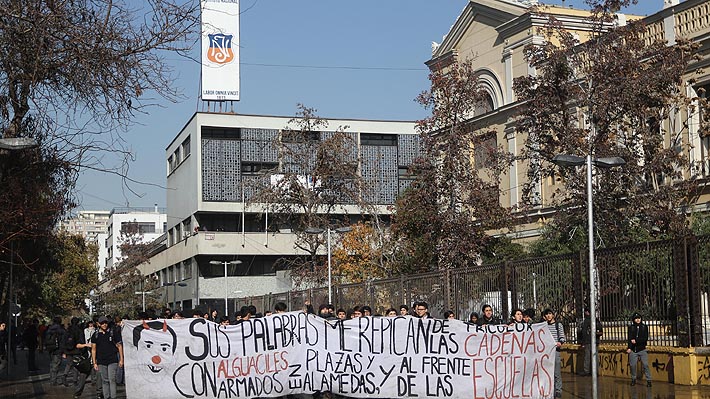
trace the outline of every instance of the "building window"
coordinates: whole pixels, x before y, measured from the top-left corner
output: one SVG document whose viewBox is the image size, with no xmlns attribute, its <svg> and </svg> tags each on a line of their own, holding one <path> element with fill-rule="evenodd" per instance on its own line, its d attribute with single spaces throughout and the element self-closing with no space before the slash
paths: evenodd
<svg viewBox="0 0 710 399">
<path fill-rule="evenodd" d="M 320 141 L 320 131 L 311 131 L 289 130 L 288 129 L 281 132 L 281 143 L 302 143 L 309 142 Z"/>
<path fill-rule="evenodd" d="M 366 133 L 362 133 L 360 136 L 361 145 L 384 146 L 397 146 L 397 135 L 393 134 L 380 134 Z"/>
<path fill-rule="evenodd" d="M 183 159 L 188 158 L 186 157 L 190 155 L 190 136 L 183 141 L 181 145 L 183 157 Z"/>
<path fill-rule="evenodd" d="M 279 163 L 271 162 L 241 162 L 241 175 L 256 175 L 263 171 L 272 171 L 277 169 Z"/>
<path fill-rule="evenodd" d="M 474 139 L 474 165 L 477 170 L 491 167 L 494 160 L 494 156 L 497 146 L 496 133 L 491 133 L 479 136 Z"/>
<path fill-rule="evenodd" d="M 192 265 L 191 258 L 187 260 L 183 261 L 183 269 L 184 279 L 187 280 L 192 278 Z"/>
<path fill-rule="evenodd" d="M 182 227 L 183 233 L 185 238 L 189 236 L 190 235 L 192 231 L 191 226 L 191 218 L 186 218 L 182 223 Z"/>
<path fill-rule="evenodd" d="M 177 263 L 174 267 L 175 267 L 175 281 L 182 281 L 183 279 L 181 267 L 181 263 Z"/>
<path fill-rule="evenodd" d="M 241 129 L 237 128 L 215 127 L 203 126 L 201 129 L 201 134 L 203 139 L 207 138 L 216 139 L 228 139 L 237 140 L 241 139 Z"/>
<path fill-rule="evenodd" d="M 170 174 L 176 167 L 176 162 L 173 155 L 170 155 L 168 159 L 168 170 Z"/>
<path fill-rule="evenodd" d="M 474 116 L 482 115 L 490 112 L 494 110 L 495 103 L 492 97 L 489 93 L 484 93 L 481 99 L 476 103 L 474 112 Z"/>
<path fill-rule="evenodd" d="M 701 172 L 703 176 L 710 176 L 710 135 L 706 135 L 705 137 L 701 137 Z"/>
<path fill-rule="evenodd" d="M 121 233 L 125 234 L 129 234 L 133 233 L 142 234 L 155 233 L 156 231 L 155 227 L 155 223 L 151 222 L 121 222 Z"/>
</svg>

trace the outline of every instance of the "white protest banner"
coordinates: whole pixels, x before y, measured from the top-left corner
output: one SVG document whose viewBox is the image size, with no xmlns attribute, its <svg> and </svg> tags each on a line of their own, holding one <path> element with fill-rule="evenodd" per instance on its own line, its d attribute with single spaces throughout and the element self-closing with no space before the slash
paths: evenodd
<svg viewBox="0 0 710 399">
<path fill-rule="evenodd" d="M 240 99 L 239 24 L 239 0 L 201 0 L 202 62 L 202 69 L 201 96 L 202 100 L 211 100 L 224 101 Z"/>
<path fill-rule="evenodd" d="M 388 317 L 365 317 L 343 321 L 329 321 L 298 311 L 254 319 L 226 327 L 201 319 L 143 321 L 125 321 L 122 332 L 125 362 L 126 390 L 128 398 L 225 398 L 276 397 L 292 394 L 328 391 L 351 397 L 393 398 L 398 397 L 503 398 L 548 398 L 553 394 L 555 343 L 546 323 L 487 326 L 476 326 L 455 320 L 414 318 L 410 316 Z"/>
</svg>

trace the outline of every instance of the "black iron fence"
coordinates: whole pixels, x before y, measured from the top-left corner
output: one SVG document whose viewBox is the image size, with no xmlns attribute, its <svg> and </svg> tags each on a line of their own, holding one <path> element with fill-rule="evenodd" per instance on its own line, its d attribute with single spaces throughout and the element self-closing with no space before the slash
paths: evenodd
<svg viewBox="0 0 710 399">
<path fill-rule="evenodd" d="M 348 308 L 357 305 L 370 305 L 376 314 L 383 314 L 385 309 L 403 304 L 411 305 L 414 301 L 427 301 L 432 316 L 441 317 L 446 310 L 453 310 L 459 320 L 467 320 L 471 311 L 480 312 L 482 305 L 490 304 L 498 317 L 507 321 L 513 308 L 535 309 L 538 316 L 546 308 L 552 308 L 565 326 L 569 341 L 576 341 L 577 327 L 582 320 L 583 308 L 588 305 L 589 281 L 587 252 L 503 262 L 462 269 L 451 269 L 359 283 L 333 286 L 333 296 L 336 307 Z M 600 343 L 617 344 L 625 342 L 627 327 L 634 312 L 641 312 L 650 332 L 649 345 L 681 347 L 710 345 L 710 235 L 676 240 L 661 241 L 597 250 L 596 255 L 599 294 L 598 315 L 605 330 Z M 252 304 L 259 309 L 272 309 L 276 302 L 285 302 L 291 310 L 301 309 L 307 299 L 315 306 L 328 302 L 327 286 L 237 299 L 235 307 Z"/>
</svg>

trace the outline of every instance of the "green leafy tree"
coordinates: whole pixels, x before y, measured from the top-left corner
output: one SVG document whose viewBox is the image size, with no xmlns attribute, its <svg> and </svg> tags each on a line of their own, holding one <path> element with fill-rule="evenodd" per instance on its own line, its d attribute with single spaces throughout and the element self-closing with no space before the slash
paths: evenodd
<svg viewBox="0 0 710 399">
<path fill-rule="evenodd" d="M 56 262 L 55 271 L 51 272 L 42 285 L 43 289 L 43 300 L 51 314 L 72 314 L 76 312 L 85 310 L 85 299 L 89 298 L 89 292 L 98 285 L 98 271 L 97 267 L 98 253 L 98 246 L 93 243 L 87 243 L 81 235 L 74 235 L 64 232 L 60 232 L 53 242 L 53 257 Z"/>
<path fill-rule="evenodd" d="M 522 158 L 531 163 L 528 169 L 529 183 L 523 188 L 527 204 L 536 205 L 535 188 L 543 179 L 553 179 L 558 185 L 552 201 L 559 210 L 542 240 L 557 241 L 559 248 L 579 249 L 586 241 L 586 177 L 583 171 L 559 167 L 549 162 L 557 154 L 600 157 L 621 156 L 626 162 L 625 166 L 608 170 L 594 169 L 594 186 L 595 238 L 599 245 L 613 245 L 656 237 L 686 234 L 689 228 L 682 210 L 695 199 L 696 187 L 693 177 L 683 174 L 691 170 L 682 133 L 688 126 L 679 110 L 694 110 L 693 99 L 686 95 L 687 76 L 694 76 L 688 69 L 697 46 L 681 39 L 672 45 L 659 41 L 647 43 L 646 27 L 638 20 L 619 27 L 615 12 L 630 4 L 630 0 L 588 0 L 591 10 L 589 39 L 584 43 L 554 20 L 547 26 L 545 44 L 529 46 L 526 50 L 527 60 L 538 70 L 535 75 L 515 79 L 515 91 L 522 104 L 518 127 L 520 132 L 528 137 Z"/>
<path fill-rule="evenodd" d="M 398 260 L 403 271 L 427 270 L 475 265 L 491 239 L 486 230 L 508 226 L 510 211 L 500 205 L 500 181 L 512 157 L 498 145 L 496 131 L 470 123 L 470 117 L 490 111 L 489 98 L 470 60 L 433 70 L 430 75 L 431 89 L 418 96 L 419 103 L 432 111 L 431 116 L 418 122 L 417 127 L 423 141 L 425 155 L 410 169 L 417 179 L 396 203 L 392 232 L 398 240 Z"/>
</svg>

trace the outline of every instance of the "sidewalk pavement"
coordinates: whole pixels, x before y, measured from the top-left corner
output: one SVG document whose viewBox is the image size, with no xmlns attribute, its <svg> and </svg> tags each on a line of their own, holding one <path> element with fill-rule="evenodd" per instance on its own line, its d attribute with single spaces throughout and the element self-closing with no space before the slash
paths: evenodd
<svg viewBox="0 0 710 399">
<path fill-rule="evenodd" d="M 37 398 L 50 399 L 71 398 L 74 389 L 62 386 L 49 386 L 49 357 L 47 353 L 36 353 L 36 362 L 40 372 L 30 374 L 27 370 L 27 350 L 18 350 L 17 365 L 13 365 L 10 358 L 10 370 L 9 377 L 6 369 L 0 375 L 0 399 L 26 399 Z M 627 378 L 600 377 L 598 398 L 631 399 L 710 399 L 710 386 L 687 386 L 677 385 L 661 382 L 654 382 L 652 387 L 646 387 L 645 381 L 641 381 L 634 387 L 630 386 L 630 382 Z M 591 398 L 591 377 L 584 377 L 571 374 L 563 373 L 563 398 Z M 95 386 L 88 380 L 81 398 L 96 398 Z M 125 398 L 125 387 L 118 386 L 118 398 Z"/>
<path fill-rule="evenodd" d="M 36 352 L 35 361 L 39 371 L 34 373 L 29 373 L 27 365 L 27 351 L 17 349 L 17 365 L 14 364 L 10 355 L 8 369 L 0 371 L 0 399 L 32 399 L 36 398 L 51 399 L 65 399 L 73 397 L 73 387 L 57 386 L 51 386 L 49 382 L 49 354 Z M 88 378 L 81 398 L 97 398 L 95 387 Z M 118 386 L 118 399 L 126 398 L 124 386 Z M 66 361 L 65 359 L 60 368 L 60 375 L 63 371 Z"/>
</svg>

